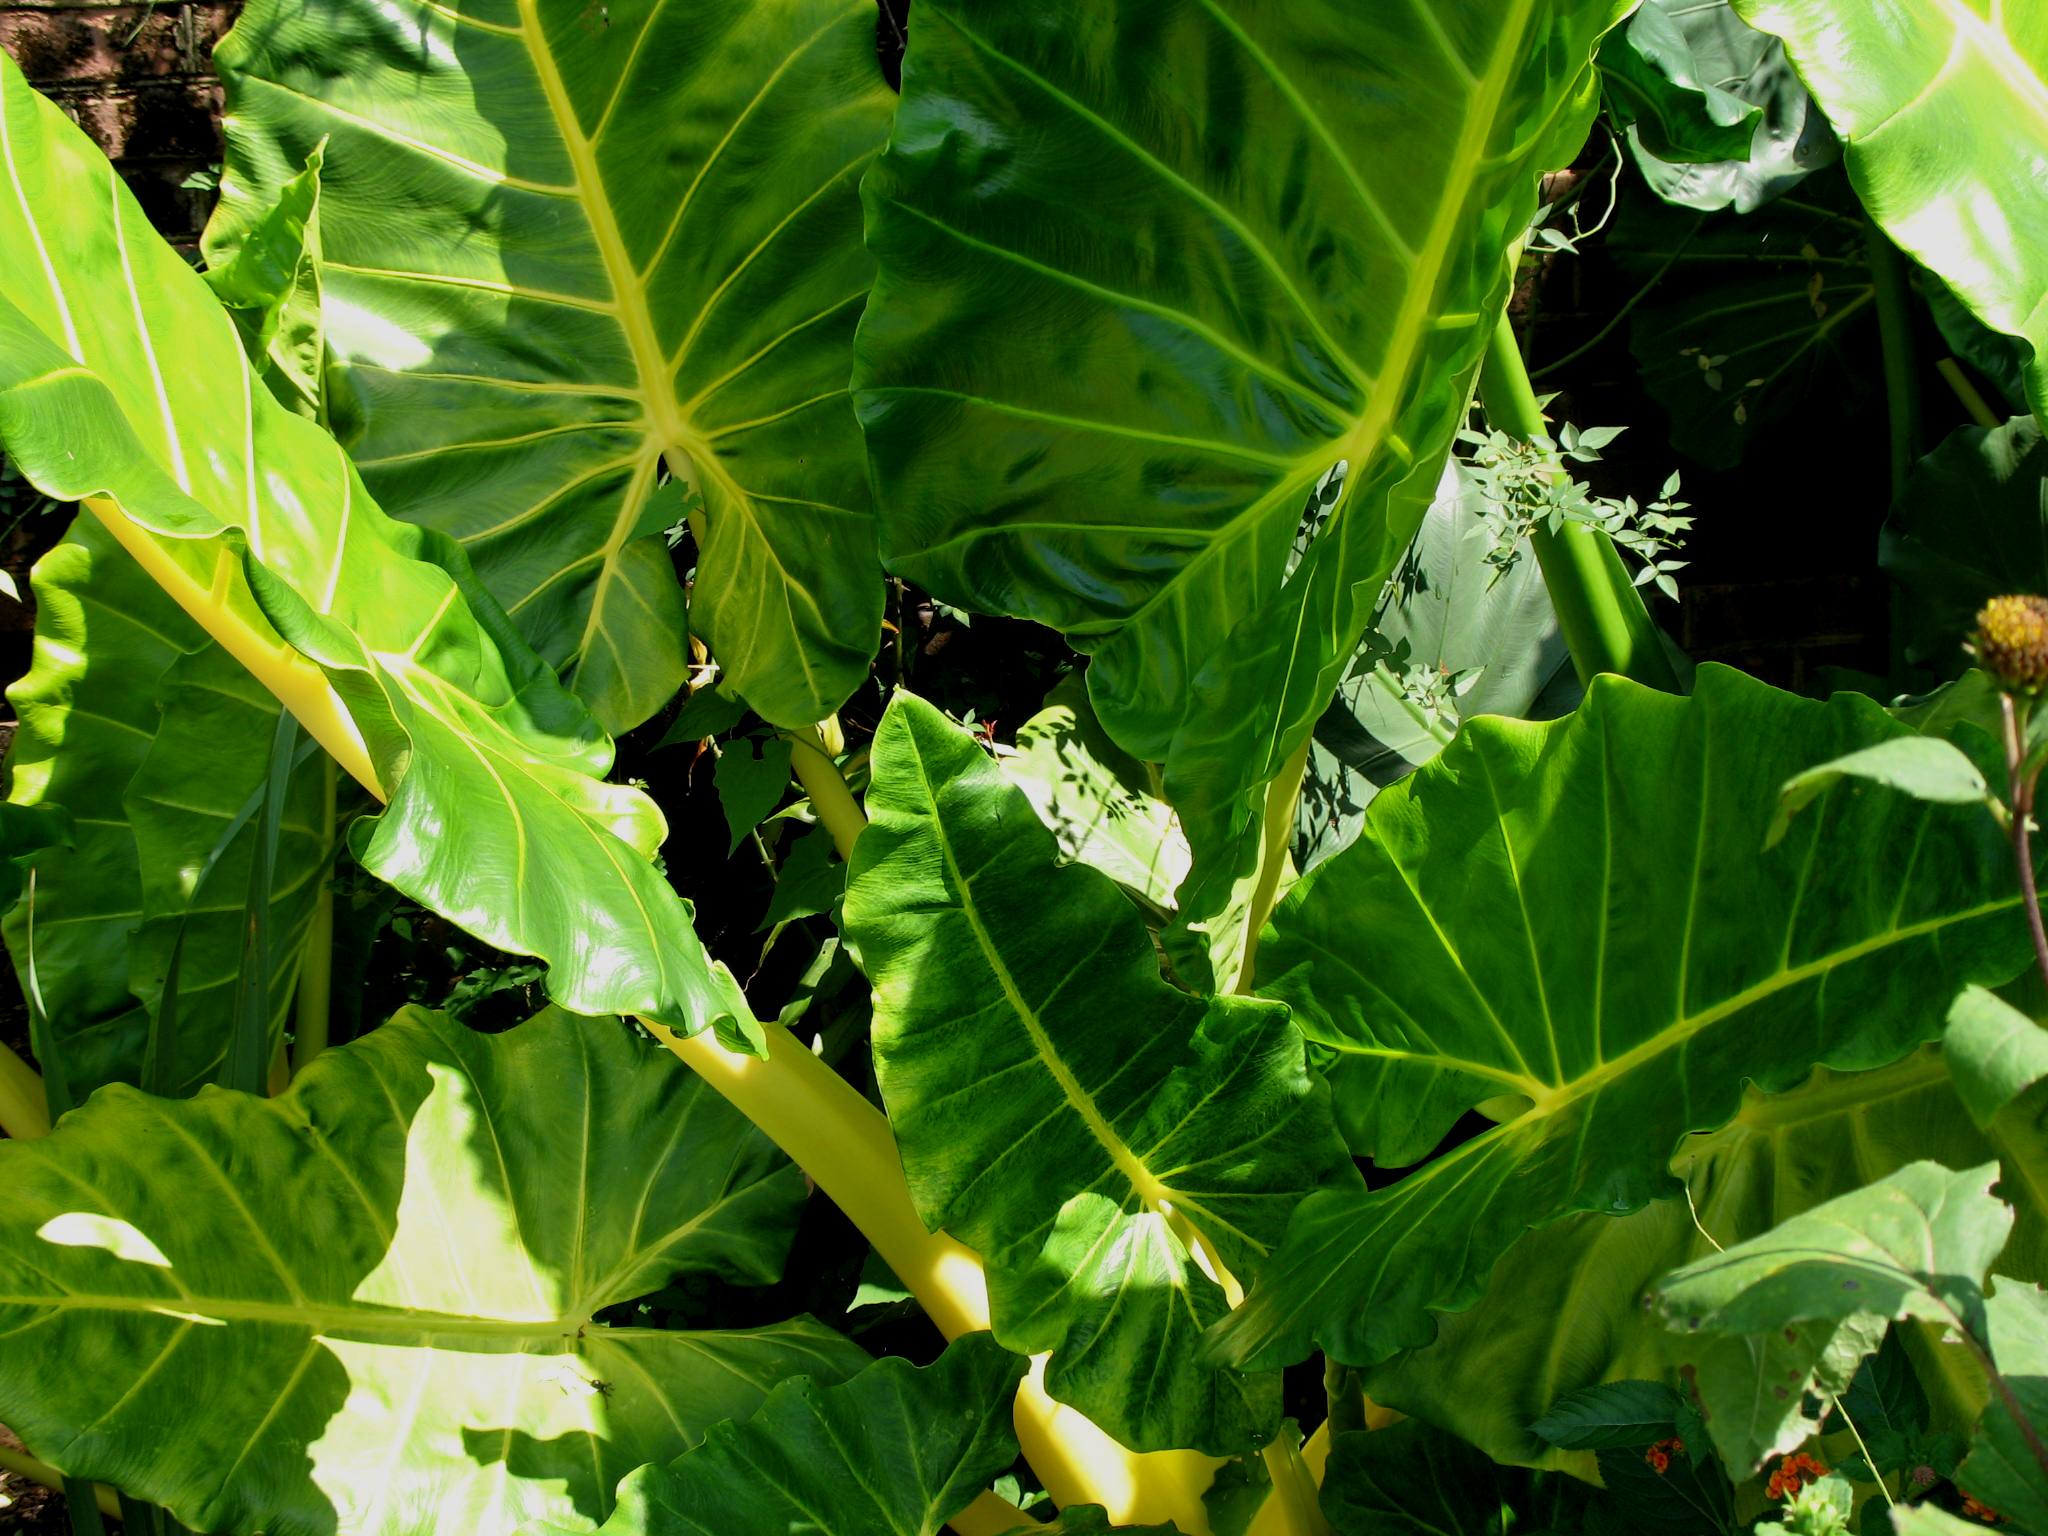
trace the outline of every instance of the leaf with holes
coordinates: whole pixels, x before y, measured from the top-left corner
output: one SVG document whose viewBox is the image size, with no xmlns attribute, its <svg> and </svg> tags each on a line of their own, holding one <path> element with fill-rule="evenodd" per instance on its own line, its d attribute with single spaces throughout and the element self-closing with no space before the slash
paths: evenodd
<svg viewBox="0 0 2048 1536">
<path fill-rule="evenodd" d="M 882 597 L 859 432 L 847 394 L 853 329 L 871 279 L 855 187 L 887 132 L 893 100 L 875 62 L 873 0 L 720 0 L 669 5 L 582 0 L 478 0 L 459 8 L 424 0 L 305 5 L 258 0 L 217 54 L 230 105 L 221 206 L 205 242 L 215 260 L 240 247 L 287 177 L 324 138 L 321 268 L 336 426 L 381 502 L 462 542 L 486 585 L 607 729 L 620 731 L 652 716 L 685 680 L 685 608 L 662 531 L 680 517 L 660 479 L 671 474 L 700 492 L 698 569 L 687 621 L 751 705 L 778 725 L 805 726 L 833 712 L 864 675 L 880 631 Z"/>
<path fill-rule="evenodd" d="M 1906 733 L 1874 703 L 1855 694 L 1808 702 L 1718 666 L 1702 667 L 1690 700 L 1603 677 L 1574 716 L 1554 724 L 1472 721 L 1435 762 L 1375 800 L 1362 840 L 1294 889 L 1260 950 L 1261 992 L 1287 1001 L 1328 1066 L 1339 1116 L 1354 1150 L 1392 1168 L 1425 1158 L 1466 1110 L 1493 1099 L 1503 1122 L 1381 1191 L 1317 1193 L 1303 1205 L 1252 1296 L 1221 1330 L 1228 1357 L 1251 1366 L 1291 1363 L 1318 1345 L 1344 1361 L 1371 1365 L 1432 1339 L 1435 1313 L 1472 1306 L 1498 1259 L 1522 1233 L 1581 1210 L 1624 1214 L 1677 1189 L 1665 1166 L 1683 1134 L 1724 1124 L 1739 1110 L 1744 1079 L 1772 1092 L 1802 1081 L 1816 1064 L 1845 1069 L 1884 1066 L 1939 1035 L 1947 1002 L 1965 981 L 2004 982 L 2024 965 L 2029 947 L 2004 839 L 1982 810 L 1834 789 L 1807 810 L 1779 845 L 1763 848 L 1780 784 L 1808 765 Z"/>
<path fill-rule="evenodd" d="M 594 1315 L 690 1273 L 761 1284 L 776 1278 L 805 1193 L 801 1175 L 709 1087 L 621 1025 L 549 1012 L 503 1035 L 479 1036 L 443 1015 L 409 1009 L 356 1043 L 324 1054 L 276 1100 L 210 1090 L 181 1103 L 108 1088 L 38 1142 L 1 1142 L 0 1412 L 34 1452 L 72 1476 L 112 1483 L 209 1532 L 408 1534 L 424 1527 L 501 1534 L 541 1517 L 588 1531 L 605 1518 L 627 1471 L 683 1453 L 720 1419 L 748 1416 L 784 1376 L 842 1379 L 866 1363 L 858 1348 L 806 1318 L 742 1332 L 695 1332 L 600 1326 Z M 632 1142 L 645 1150 L 628 1164 L 606 1151 Z"/>
<path fill-rule="evenodd" d="M 1624 0 L 1507 0 L 1485 5 L 1288 0 L 1041 7 L 994 0 L 918 0 L 893 139 L 863 185 L 880 273 L 857 340 L 856 396 L 873 460 L 885 555 L 892 568 L 950 603 L 1051 623 L 1092 656 L 1089 692 L 1108 734 L 1139 760 L 1165 761 L 1168 796 L 1186 822 L 1198 865 L 1182 909 L 1198 922 L 1224 912 L 1259 851 L 1255 792 L 1302 748 L 1350 659 L 1384 581 L 1428 505 L 1510 280 L 1507 252 L 1535 210 L 1536 171 L 1570 160 L 1592 116 L 1594 42 L 1629 7 Z M 1244 944 L 1222 946 L 1226 986 Z"/>
<path fill-rule="evenodd" d="M 641 1013 L 686 1031 L 750 1018 L 734 978 L 706 957 L 690 925 L 691 911 L 650 863 L 667 830 L 657 806 L 638 790 L 604 783 L 612 744 L 518 637 L 451 540 L 385 517 L 331 438 L 269 397 L 245 361 L 236 327 L 196 273 L 151 231 L 110 165 L 58 109 L 29 90 L 13 63 L 0 56 L 0 158 L 21 196 L 0 200 L 0 245 L 35 257 L 0 264 L 0 447 L 46 495 L 82 500 L 173 599 L 288 707 L 349 771 L 390 798 L 386 813 L 353 823 L 350 846 L 365 869 L 500 949 L 547 959 L 551 996 L 577 1013 Z"/>
<path fill-rule="evenodd" d="M 1190 997 L 1162 981 L 1145 922 L 1108 877 L 1082 864 L 1061 865 L 1054 837 L 971 736 L 912 695 L 897 695 L 875 741 L 869 826 L 856 845 L 844 911 L 846 933 L 875 989 L 875 1069 L 919 1214 L 984 1256 L 996 1338 L 1022 1353 L 1052 1352 L 1046 1389 L 1137 1450 L 1189 1446 L 1223 1455 L 1265 1442 L 1279 1423 L 1278 1379 L 1241 1376 L 1202 1359 L 1199 1334 L 1223 1315 L 1230 1297 L 1216 1274 L 1248 1274 L 1277 1239 L 1293 1206 L 1309 1189 L 1358 1183 L 1329 1122 L 1325 1090 L 1304 1068 L 1301 1041 L 1282 1008 L 1250 999 Z"/>
</svg>

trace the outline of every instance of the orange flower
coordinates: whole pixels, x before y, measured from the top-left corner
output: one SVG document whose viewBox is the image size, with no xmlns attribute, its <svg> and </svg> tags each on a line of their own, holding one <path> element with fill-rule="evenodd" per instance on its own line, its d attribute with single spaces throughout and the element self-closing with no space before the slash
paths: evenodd
<svg viewBox="0 0 2048 1536">
<path fill-rule="evenodd" d="M 1814 1457 L 1803 1452 L 1796 1452 L 1782 1459 L 1771 1475 L 1766 1490 L 1769 1499 L 1780 1500 L 1797 1494 L 1808 1483 L 1827 1475 L 1828 1469 Z"/>
<path fill-rule="evenodd" d="M 1657 1442 L 1645 1451 L 1645 1460 L 1659 1476 L 1665 1474 L 1674 1456 L 1684 1452 L 1684 1444 L 1681 1438 L 1673 1437 Z"/>
<path fill-rule="evenodd" d="M 1962 1508 L 1964 1514 L 1989 1524 L 2003 1523 L 2004 1517 L 1992 1508 L 1981 1503 L 1971 1496 L 1964 1495 Z"/>
</svg>

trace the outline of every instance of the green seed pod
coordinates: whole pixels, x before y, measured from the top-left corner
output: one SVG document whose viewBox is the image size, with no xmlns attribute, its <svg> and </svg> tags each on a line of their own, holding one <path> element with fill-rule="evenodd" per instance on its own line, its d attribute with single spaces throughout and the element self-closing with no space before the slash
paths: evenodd
<svg viewBox="0 0 2048 1536">
<path fill-rule="evenodd" d="M 1980 662 L 2008 691 L 2032 693 L 2048 683 L 2048 598 L 2035 595 L 2008 595 L 1991 598 L 1979 612 L 1972 649 Z"/>
</svg>

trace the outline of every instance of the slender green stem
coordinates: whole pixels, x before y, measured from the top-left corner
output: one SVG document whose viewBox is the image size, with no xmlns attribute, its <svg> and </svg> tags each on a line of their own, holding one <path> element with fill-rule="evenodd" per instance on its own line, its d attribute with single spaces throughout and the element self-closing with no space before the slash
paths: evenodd
<svg viewBox="0 0 2048 1536">
<path fill-rule="evenodd" d="M 1542 526 L 1534 531 L 1532 543 L 1577 673 L 1584 682 L 1611 671 L 1664 691 L 1681 691 L 1656 627 L 1609 537 L 1599 530 L 1570 523 L 1554 533 Z M 1481 395 L 1491 424 L 1525 441 L 1548 434 L 1508 319 L 1504 313 L 1491 337 L 1481 374 Z"/>
<path fill-rule="evenodd" d="M 855 840 L 867 821 L 833 758 L 827 750 L 821 733 L 815 727 L 808 731 L 785 733 L 792 744 L 792 773 L 810 798 L 812 809 L 831 836 L 841 859 L 850 861 Z"/>
<path fill-rule="evenodd" d="M 1290 853 L 1293 829 L 1312 740 L 1306 737 L 1268 786 L 1262 829 L 1261 865 L 1246 918 L 1246 932 L 1239 972 L 1232 990 L 1247 994 L 1253 987 L 1256 955 L 1260 936 L 1274 906 Z"/>
<path fill-rule="evenodd" d="M 1891 491 L 1895 501 L 1902 495 L 1916 455 L 1919 413 L 1918 381 L 1914 363 L 1912 295 L 1906 261 L 1875 222 L 1866 220 L 1868 249 L 1878 312 L 1890 442 Z"/>
<path fill-rule="evenodd" d="M 10 1047 L 0 1041 L 0 1130 L 14 1140 L 34 1139 L 48 1134 L 51 1125 L 44 1082 L 40 1075 Z"/>
<path fill-rule="evenodd" d="M 2048 981 L 2048 932 L 2045 932 L 2030 848 L 2030 828 L 2037 780 L 2025 773 L 2025 723 L 2011 693 L 2000 694 L 2008 772 L 2013 844 L 2018 877 L 2035 953 L 2044 981 Z"/>
<path fill-rule="evenodd" d="M 1936 369 L 1976 425 L 1993 430 L 2004 422 L 1963 371 L 1955 358 L 1947 357 L 1937 362 Z"/>
<path fill-rule="evenodd" d="M 25 1453 L 0 1446 L 0 1470 L 24 1478 L 54 1491 L 63 1492 L 66 1480 L 55 1468 Z M 103 1514 L 118 1517 L 120 1512 L 117 1496 L 109 1489 L 94 1484 L 94 1502 Z"/>
<path fill-rule="evenodd" d="M 1706 215 L 1702 214 L 1692 228 L 1671 252 L 1660 266 L 1590 339 L 1564 356 L 1531 370 L 1531 377 L 1539 379 L 1581 358 L 1601 345 L 1626 318 L 1658 285 L 1683 255 L 1705 222 Z"/>
<path fill-rule="evenodd" d="M 295 1037 L 292 1062 L 294 1076 L 329 1045 L 334 939 L 334 896 L 331 866 L 323 866 L 314 911 L 302 952 L 295 1006 Z M 323 758 L 324 786 L 323 843 L 330 854 L 335 842 L 336 820 L 337 767 L 331 756 Z"/>
</svg>

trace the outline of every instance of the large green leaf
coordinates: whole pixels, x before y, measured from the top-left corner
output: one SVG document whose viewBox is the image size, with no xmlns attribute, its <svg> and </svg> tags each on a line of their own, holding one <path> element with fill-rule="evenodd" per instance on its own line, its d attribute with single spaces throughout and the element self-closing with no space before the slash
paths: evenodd
<svg viewBox="0 0 2048 1536">
<path fill-rule="evenodd" d="M 1816 1063 L 1850 1070 L 1887 1064 L 1940 1033 L 1947 1003 L 1964 981 L 2005 981 L 2028 953 L 2006 844 L 1983 810 L 1836 789 L 1809 808 L 1781 843 L 1763 848 L 1779 785 L 1806 766 L 1905 732 L 1872 701 L 1852 694 L 1821 704 L 1779 692 L 1724 667 L 1702 667 L 1690 700 L 1604 677 L 1570 719 L 1549 724 L 1472 721 L 1439 759 L 1375 801 L 1361 842 L 1295 888 L 1260 951 L 1264 991 L 1294 1004 L 1297 1022 L 1327 1055 L 1339 1115 L 1354 1149 L 1391 1168 L 1425 1157 L 1466 1109 L 1504 1099 L 1506 1121 L 1377 1193 L 1325 1192 L 1309 1198 L 1252 1296 L 1224 1328 L 1230 1358 L 1265 1365 L 1301 1358 L 1315 1342 L 1342 1360 L 1372 1364 L 1433 1337 L 1432 1314 L 1477 1301 L 1495 1262 L 1523 1231 L 1581 1210 L 1622 1214 L 1674 1189 L 1666 1164 L 1682 1134 L 1723 1124 L 1738 1111 L 1745 1078 L 1772 1092 L 1802 1081 Z"/>
<path fill-rule="evenodd" d="M 1465 467 L 1453 459 L 1414 539 L 1382 593 L 1364 642 L 1314 731 L 1297 816 L 1292 854 L 1304 873 L 1356 840 L 1366 809 L 1379 790 L 1436 756 L 1464 719 L 1485 714 L 1542 717 L 1544 705 L 1561 696 L 1573 703 L 1569 658 L 1538 563 L 1525 552 L 1504 574 L 1488 561 L 1496 543 L 1483 518 L 1484 502 L 1467 483 Z"/>
<path fill-rule="evenodd" d="M 323 1054 L 276 1100 L 210 1090 L 182 1102 L 109 1087 L 38 1142 L 0 1143 L 0 1415 L 47 1462 L 162 1504 L 201 1531 L 504 1532 L 533 1517 L 592 1527 L 610 1512 L 615 1484 L 633 1467 L 681 1454 L 716 1420 L 750 1414 L 777 1379 L 799 1372 L 839 1379 L 864 1363 L 857 1348 L 807 1320 L 742 1332 L 674 1332 L 598 1325 L 594 1314 L 689 1272 L 760 1284 L 775 1279 L 805 1191 L 801 1175 L 707 1085 L 619 1025 L 550 1012 L 502 1036 L 476 1035 L 444 1016 L 410 1009 L 352 1045 Z"/>
<path fill-rule="evenodd" d="M 1146 924 L 1109 878 L 1083 865 L 1061 865 L 1053 836 L 971 736 L 907 693 L 893 703 L 875 739 L 869 825 L 856 846 L 844 911 L 847 933 L 875 989 L 875 1069 L 919 1214 L 983 1254 L 997 1339 L 1021 1352 L 1053 1351 L 1046 1387 L 1134 1449 L 1193 1447 L 1224 1455 L 1262 1442 L 1278 1427 L 1278 1380 L 1244 1377 L 1203 1360 L 1198 1337 L 1228 1306 L 1216 1269 L 1246 1276 L 1278 1239 L 1293 1205 L 1311 1188 L 1358 1183 L 1329 1122 L 1326 1090 L 1304 1068 L 1301 1041 L 1281 1008 L 1251 998 L 1192 998 L 1162 981 Z"/>
<path fill-rule="evenodd" d="M 12 805 L 60 805 L 72 816 L 73 844 L 39 856 L 32 900 L 14 907 L 5 924 L 8 949 L 24 988 L 43 1016 L 42 1065 L 67 1106 L 107 1081 L 141 1082 L 174 1096 L 219 1079 L 235 1017 L 250 885 L 279 707 L 88 516 L 36 567 L 37 637 L 33 666 L 8 690 L 21 722 L 9 757 Z M 263 1033 L 274 1040 L 293 995 L 299 953 L 332 845 L 322 764 L 312 759 L 292 771 L 281 813 L 267 919 L 272 952 Z M 156 1032 L 162 992 L 176 954 L 175 1024 L 167 1037 Z"/>
<path fill-rule="evenodd" d="M 1847 169 L 1864 206 L 1897 245 L 1936 274 L 1992 329 L 2020 339 L 2033 349 L 2026 376 L 2029 403 L 2038 415 L 2048 416 L 2048 202 L 2042 197 L 2043 145 L 2048 143 L 2048 0 L 1733 0 L 1738 13 L 1754 26 L 1780 37 L 1807 86 L 1844 142 Z"/>
<path fill-rule="evenodd" d="M 777 1387 L 751 1421 L 716 1426 L 701 1445 L 664 1466 L 642 1468 L 621 1484 L 618 1507 L 602 1529 L 606 1536 L 913 1536 L 932 1536 L 1014 1461 L 1019 1446 L 1009 1424 L 1011 1401 L 1027 1364 L 981 1333 L 954 1342 L 940 1359 L 922 1370 L 899 1358 L 879 1361 L 837 1386 L 800 1378 Z"/>
<path fill-rule="evenodd" d="M 1960 427 L 1915 465 L 1904 492 L 1892 508 L 1880 536 L 1879 561 L 1899 590 L 1894 622 L 1907 661 L 1947 678 L 1960 673 L 1968 661 L 1962 648 L 1974 629 L 1977 611 L 1992 595 L 2048 591 L 2048 447 L 2033 417 L 2017 417 L 1998 428 Z"/>
<path fill-rule="evenodd" d="M 665 472 L 701 493 L 700 558 L 688 619 L 756 710 L 783 725 L 802 726 L 832 713 L 863 676 L 879 632 L 882 600 L 859 432 L 846 394 L 852 334 L 870 279 L 855 186 L 886 133 L 893 100 L 875 62 L 872 0 L 609 0 L 487 0 L 458 12 L 429 0 L 314 5 L 257 0 L 218 53 L 230 103 L 222 210 L 207 236 L 213 256 L 232 249 L 322 138 L 321 276 L 337 423 L 373 494 L 399 514 L 455 535 L 531 642 L 611 731 L 648 719 L 684 681 L 686 613 L 662 530 L 682 516 L 682 496 L 659 488 Z"/>
<path fill-rule="evenodd" d="M 1686 1137 L 1669 1163 L 1691 1198 L 1660 1199 L 1625 1217 L 1583 1214 L 1524 1235 L 1508 1252 L 1472 1310 L 1444 1317 L 1435 1343 L 1365 1372 L 1365 1388 L 1377 1403 L 1434 1421 L 1503 1461 L 1550 1464 L 1563 1460 L 1528 1429 L 1560 1399 L 1605 1381 L 1665 1377 L 1670 1366 L 1661 1328 L 1640 1307 L 1641 1295 L 1670 1270 L 1764 1233 L 1793 1216 L 1925 1158 L 1967 1167 L 1995 1158 L 2005 1167 L 2031 1167 L 2048 1158 L 2041 1127 L 2015 1115 L 2002 1116 L 1983 1132 L 1975 1129 L 1948 1080 L 1941 1048 L 1929 1047 L 1890 1067 L 1852 1074 L 1817 1070 L 1812 1080 L 1782 1094 L 1747 1090 L 1736 1118 L 1717 1131 Z M 2048 1212 L 2040 1186 L 2022 1179 L 2009 1188 L 2017 1223 L 1999 1268 L 2024 1279 L 2048 1277 Z M 1982 1377 L 1956 1350 L 1918 1338 L 1910 1340 L 1921 1375 L 1954 1422 L 1967 1419 L 1982 1401 Z"/>
<path fill-rule="evenodd" d="M 110 526 L 187 609 L 293 707 L 331 750 L 363 759 L 391 801 L 384 815 L 355 823 L 351 847 L 368 870 L 501 949 L 548 959 L 553 997 L 579 1013 L 643 1013 L 687 1030 L 747 1014 L 736 982 L 706 958 L 690 927 L 690 911 L 649 862 L 666 831 L 657 807 L 638 791 L 601 782 L 613 754 L 600 729 L 523 644 L 446 536 L 392 521 L 377 510 L 345 456 L 319 428 L 274 402 L 247 367 L 235 326 L 187 263 L 149 231 L 131 196 L 80 131 L 0 58 L 0 156 L 16 195 L 0 198 L 0 245 L 30 256 L 0 265 L 0 443 L 30 481 L 59 499 L 99 498 Z M 329 683 L 348 714 L 327 719 Z"/>
<path fill-rule="evenodd" d="M 1656 1313 L 1680 1337 L 1674 1351 L 1691 1373 L 1716 1449 L 1731 1468 L 1747 1470 L 1817 1434 L 1827 1397 L 1845 1392 L 1860 1362 L 1879 1345 L 1887 1322 L 1908 1317 L 1932 1322 L 1963 1335 L 1982 1335 L 1985 1279 L 2013 1224 L 2012 1210 L 1989 1193 L 1998 1172 L 1996 1164 L 1956 1173 L 1924 1160 L 1780 1224 L 1769 1232 L 1695 1262 L 1661 1281 L 1651 1297 Z"/>
<path fill-rule="evenodd" d="M 1784 54 L 1782 42 L 1743 23 L 1726 0 L 1646 0 L 1628 26 L 1609 36 L 1599 54 L 1607 98 L 1616 117 L 1626 124 L 1631 154 L 1650 187 L 1665 201 L 1704 211 L 1730 207 L 1745 214 L 1788 190 L 1813 171 L 1839 157 L 1839 146 Z"/>
<path fill-rule="evenodd" d="M 1574 1479 L 1495 1466 L 1484 1454 L 1418 1421 L 1409 1420 L 1374 1431 L 1356 1431 L 1333 1436 L 1321 1496 L 1322 1510 L 1336 1531 L 1384 1536 L 1505 1536 L 1509 1532 L 1582 1532 L 1591 1490 Z"/>
<path fill-rule="evenodd" d="M 1510 279 L 1505 253 L 1535 209 L 1536 174 L 1579 148 L 1594 99 L 1589 53 L 1626 5 L 1615 0 L 1488 0 L 1361 6 L 1336 0 L 1119 0 L 1119 4 L 1034 6 L 999 0 L 920 0 L 893 140 L 863 185 L 880 275 L 859 332 L 856 396 L 874 464 L 885 555 L 892 567 L 952 603 L 1052 623 L 1093 656 L 1089 688 L 1108 733 L 1141 760 L 1160 761 L 1205 873 L 1194 917 L 1219 913 L 1258 852 L 1255 791 L 1303 745 L 1352 656 L 1381 585 L 1428 504 Z"/>
</svg>

